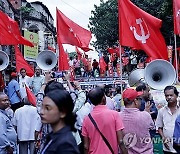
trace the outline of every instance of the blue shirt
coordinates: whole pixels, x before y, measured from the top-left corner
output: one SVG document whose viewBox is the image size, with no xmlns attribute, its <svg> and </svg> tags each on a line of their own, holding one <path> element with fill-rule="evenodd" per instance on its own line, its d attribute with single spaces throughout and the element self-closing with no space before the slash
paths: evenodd
<svg viewBox="0 0 180 154">
<path fill-rule="evenodd" d="M 13 79 L 9 82 L 8 87 L 8 96 L 11 104 L 15 104 L 20 102 L 21 101 L 16 92 L 20 90 L 20 87 L 18 82 L 14 79 Z"/>
<path fill-rule="evenodd" d="M 173 138 L 175 140 L 173 140 L 176 144 L 180 144 L 180 115 L 176 118 L 174 131 Z"/>
<path fill-rule="evenodd" d="M 12 123 L 6 114 L 6 112 L 5 111 L 0 109 L 0 154 L 4 154 L 8 153 L 6 151 L 6 146 L 9 146 L 13 148 L 14 153 L 16 153 L 17 148 L 16 143 L 17 145 L 17 135 L 15 130 L 12 124 Z"/>
<path fill-rule="evenodd" d="M 155 112 L 151 114 L 152 119 L 156 119 L 157 117 L 158 111 L 153 100 L 150 100 L 150 103 L 152 103 L 152 107 L 150 108 L 150 112 Z M 144 99 L 142 99 L 141 104 L 141 106 L 139 110 L 142 111 L 144 111 L 146 102 Z"/>
</svg>

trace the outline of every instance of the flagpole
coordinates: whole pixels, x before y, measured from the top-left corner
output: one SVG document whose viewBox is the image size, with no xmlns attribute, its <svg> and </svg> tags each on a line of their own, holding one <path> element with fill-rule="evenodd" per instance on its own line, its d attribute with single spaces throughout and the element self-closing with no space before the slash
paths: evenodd
<svg viewBox="0 0 180 154">
<path fill-rule="evenodd" d="M 176 34 L 174 34 L 175 46 L 175 60 L 176 64 L 175 62 L 176 75 L 176 82 L 178 82 L 178 64 L 177 51 L 177 47 Z"/>
<path fill-rule="evenodd" d="M 120 59 L 120 77 L 121 85 L 120 83 L 121 87 L 121 106 L 123 104 L 123 100 L 122 96 L 123 92 L 123 88 L 122 83 L 123 83 L 122 78 L 122 73 L 123 75 L 122 70 L 122 47 L 120 41 L 120 24 L 121 26 L 120 21 L 121 23 L 120 16 L 120 1 L 118 0 L 118 13 L 119 27 L 119 34 L 118 32 L 119 36 L 119 45 Z"/>
<path fill-rule="evenodd" d="M 121 106 L 123 102 L 122 96 L 123 90 L 123 85 L 122 87 L 123 82 L 122 75 L 123 74 L 122 71 L 122 57 L 121 52 L 122 54 L 122 50 L 121 45 L 119 40 L 119 50 L 120 56 L 119 60 L 120 64 L 120 77 L 121 85 L 120 83 L 121 87 Z"/>
</svg>

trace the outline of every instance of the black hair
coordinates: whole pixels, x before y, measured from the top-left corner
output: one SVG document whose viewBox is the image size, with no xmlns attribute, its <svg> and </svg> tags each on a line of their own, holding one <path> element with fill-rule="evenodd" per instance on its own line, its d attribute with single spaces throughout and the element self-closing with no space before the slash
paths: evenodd
<svg viewBox="0 0 180 154">
<path fill-rule="evenodd" d="M 148 89 L 147 88 L 147 84 L 143 83 L 140 83 L 136 88 L 137 93 L 138 92 L 144 90 Z"/>
<path fill-rule="evenodd" d="M 97 105 L 101 103 L 102 99 L 104 96 L 104 92 L 102 88 L 98 87 L 95 88 L 89 91 L 91 92 L 88 93 L 88 97 L 92 104 L 96 106 Z"/>
<path fill-rule="evenodd" d="M 27 71 L 26 70 L 25 68 L 21 68 L 20 71 L 21 72 L 23 70 Z"/>
<path fill-rule="evenodd" d="M 72 131 L 76 131 L 75 127 L 74 126 L 74 125 L 76 121 L 76 116 L 73 112 L 74 104 L 72 99 L 68 91 L 59 89 L 54 89 L 56 90 L 52 90 L 48 92 L 47 93 L 45 96 L 49 97 L 57 106 L 60 112 L 62 112 L 66 113 L 66 115 L 64 119 L 65 124 L 69 126 L 70 126 Z"/>
<path fill-rule="evenodd" d="M 121 93 L 121 88 L 122 87 L 118 86 L 116 88 L 116 93 Z"/>
<path fill-rule="evenodd" d="M 49 82 L 48 83 L 45 88 L 44 91 L 45 96 L 46 94 L 46 93 L 52 90 L 58 89 L 65 90 L 65 87 L 64 89 L 63 84 L 54 80 L 53 80 Z"/>
<path fill-rule="evenodd" d="M 170 90 L 173 89 L 175 95 L 178 96 L 179 92 L 178 92 L 176 87 L 172 86 L 166 86 L 164 90 L 164 94 L 166 90 Z"/>
</svg>

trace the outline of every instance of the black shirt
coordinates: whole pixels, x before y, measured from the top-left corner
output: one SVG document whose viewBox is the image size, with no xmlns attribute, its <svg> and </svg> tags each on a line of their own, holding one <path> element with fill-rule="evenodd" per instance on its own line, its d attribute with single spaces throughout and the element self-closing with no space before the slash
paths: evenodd
<svg viewBox="0 0 180 154">
<path fill-rule="evenodd" d="M 57 132 L 55 133 L 51 133 L 47 135 L 47 142 L 45 144 L 44 150 L 42 150 L 41 154 L 78 154 L 80 153 L 76 142 L 74 136 L 72 134 L 71 130 L 69 126 L 65 126 Z"/>
</svg>

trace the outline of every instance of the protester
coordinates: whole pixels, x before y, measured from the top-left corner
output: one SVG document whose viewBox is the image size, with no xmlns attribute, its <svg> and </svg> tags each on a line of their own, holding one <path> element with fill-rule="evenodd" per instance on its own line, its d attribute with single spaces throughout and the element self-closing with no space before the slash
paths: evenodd
<svg viewBox="0 0 180 154">
<path fill-rule="evenodd" d="M 69 90 L 69 92 L 72 98 L 75 105 L 73 111 L 75 113 L 83 106 L 86 100 L 86 95 L 85 91 L 82 90 L 79 82 L 78 81 L 70 82 L 70 74 L 66 74 L 65 76 L 65 80 L 66 79 Z"/>
<path fill-rule="evenodd" d="M 124 130 L 123 131 L 125 135 L 124 140 L 126 147 L 127 145 L 128 150 L 128 154 L 153 154 L 153 144 L 152 144 L 150 135 L 149 130 L 155 128 L 154 123 L 149 113 L 145 111 L 140 111 L 139 109 L 141 105 L 141 94 L 142 96 L 143 92 L 137 92 L 136 90 L 129 88 L 127 88 L 123 93 L 123 101 L 124 99 L 125 108 L 120 114 L 122 118 L 124 126 Z M 134 144 L 133 140 L 134 141 L 136 142 Z M 131 140 L 132 142 L 128 142 Z M 145 141 L 149 140 L 148 141 L 148 142 Z"/>
<path fill-rule="evenodd" d="M 88 95 L 90 100 L 95 107 L 93 109 L 91 113 L 84 119 L 82 129 L 82 134 L 84 137 L 84 146 L 85 154 L 89 153 L 100 154 L 104 154 L 102 153 L 108 154 L 113 153 L 118 154 L 118 148 L 119 146 L 123 153 L 127 153 L 123 143 L 123 137 L 122 130 L 124 129 L 123 124 L 121 118 L 118 113 L 118 112 L 111 110 L 110 110 L 105 106 L 106 102 L 106 98 L 104 94 L 104 92 L 100 87 L 96 87 L 96 88 L 91 90 Z M 109 144 L 110 145 L 107 145 L 97 129 L 94 125 L 90 119 L 90 114 L 94 121 L 96 122 L 97 126 L 106 139 Z"/>
<path fill-rule="evenodd" d="M 42 103 L 44 96 L 48 92 L 57 89 L 64 89 L 63 85 L 61 83 L 57 82 L 52 78 L 51 73 L 52 72 L 49 71 L 45 72 L 45 82 L 43 83 L 41 88 L 37 95 L 36 104 L 38 105 L 36 105 L 38 113 L 40 114 L 41 106 L 42 108 Z M 38 122 L 36 126 L 35 133 L 36 150 L 36 153 L 39 154 L 42 150 L 46 141 L 46 135 L 50 133 L 52 130 L 51 126 L 48 124 L 43 124 L 41 123 L 41 119 L 38 119 Z"/>
<path fill-rule="evenodd" d="M 148 112 L 150 113 L 153 120 L 155 123 L 155 121 L 157 117 L 158 111 L 156 107 L 155 103 L 151 95 L 149 86 L 148 85 L 144 83 L 140 83 L 136 88 L 136 91 L 139 92 L 143 92 L 142 96 L 141 103 L 140 111 L 143 111 L 149 107 L 150 110 Z M 156 133 L 156 129 L 152 130 L 150 130 L 151 137 L 154 137 Z"/>
<path fill-rule="evenodd" d="M 64 153 L 70 153 L 74 154 L 79 153 L 78 147 L 76 142 L 73 136 L 71 131 L 75 131 L 74 125 L 76 120 L 76 118 L 73 113 L 74 104 L 70 95 L 67 91 L 58 89 L 50 91 L 45 95 L 45 96 L 43 100 L 42 107 L 40 114 L 42 122 L 51 125 L 53 132 L 48 135 L 47 138 L 44 149 L 43 149 L 42 153 L 48 154 L 49 153 L 59 153 L 57 154 Z"/>
<path fill-rule="evenodd" d="M 136 56 L 135 52 L 132 52 L 131 56 L 130 57 L 131 71 L 132 71 L 137 68 L 137 54 Z"/>
<path fill-rule="evenodd" d="M 95 77 L 96 77 L 97 73 L 100 74 L 99 65 L 99 63 L 95 60 L 97 59 L 94 59 L 92 65 L 93 70 L 92 74 L 93 72 L 92 76 Z"/>
<path fill-rule="evenodd" d="M 13 126 L 11 121 L 7 115 L 5 110 L 8 106 L 9 108 L 9 101 L 8 97 L 5 93 L 1 92 L 0 93 L 0 154 L 16 154 L 17 152 L 17 135 L 15 130 Z"/>
<path fill-rule="evenodd" d="M 28 148 L 30 152 L 30 154 L 34 154 L 35 144 L 34 145 L 35 139 L 35 135 L 34 137 L 35 131 L 35 127 L 38 121 L 39 115 L 37 112 L 37 108 L 31 105 L 27 97 L 25 97 L 24 100 L 24 105 L 25 106 L 21 107 L 15 111 L 13 121 L 13 125 L 14 125 L 16 130 L 17 130 L 18 139 L 19 143 L 19 154 L 28 154 Z"/>
<path fill-rule="evenodd" d="M 121 88 L 122 87 L 118 86 L 116 88 L 116 94 L 113 98 L 113 99 L 116 103 L 115 107 L 116 111 L 118 111 L 119 112 L 124 110 L 124 105 L 122 103 L 121 98 L 122 100 L 121 92 Z"/>
<path fill-rule="evenodd" d="M 21 100 L 22 102 L 22 100 L 20 92 L 20 87 L 18 82 L 17 81 L 17 74 L 14 72 L 12 72 L 11 75 L 11 80 L 8 85 L 8 95 L 10 102 L 12 110 L 15 112 L 15 110 L 22 106 Z"/>
<path fill-rule="evenodd" d="M 37 66 L 35 69 L 35 75 L 31 78 L 30 87 L 31 88 L 33 93 L 36 95 L 37 95 L 41 87 L 44 82 L 44 77 L 45 76 L 41 75 L 41 69 Z"/>
<path fill-rule="evenodd" d="M 107 105 L 108 109 L 115 110 L 116 108 L 116 104 L 115 100 L 111 99 L 110 95 L 111 96 L 110 92 L 111 94 L 110 90 L 110 86 L 109 85 L 99 84 L 98 87 L 99 87 L 104 91 L 106 99 L 106 107 Z"/>
<path fill-rule="evenodd" d="M 81 77 L 81 72 L 80 63 L 80 59 L 79 61 L 78 57 L 77 55 L 73 61 L 74 69 L 74 71 L 76 75 L 80 75 Z"/>
<path fill-rule="evenodd" d="M 179 114 L 180 116 L 180 110 L 179 105 L 177 102 L 178 93 L 179 93 L 176 88 L 177 87 L 171 86 L 166 86 L 164 90 L 165 97 L 168 104 L 159 110 L 156 122 L 156 125 L 158 129 L 158 131 L 163 141 L 163 148 L 164 154 L 176 153 L 175 149 L 173 147 L 173 134 L 175 125 L 175 121 L 178 116 Z"/>
<path fill-rule="evenodd" d="M 37 100 L 38 111 L 40 114 L 40 108 L 41 110 L 42 103 L 44 96 L 45 95 L 50 91 L 52 91 L 56 89 L 64 90 L 63 84 L 58 82 L 53 79 L 50 72 L 46 72 L 45 75 L 45 82 L 42 86 L 39 92 L 38 91 Z M 39 122 L 36 126 L 35 139 L 36 137 L 36 153 L 38 153 L 39 154 L 42 150 L 46 141 L 46 135 L 50 133 L 52 130 L 51 126 L 48 124 L 42 124 L 40 119 L 39 118 Z M 73 133 L 73 134 L 75 138 L 78 145 L 81 143 L 81 140 L 78 132 Z"/>
<path fill-rule="evenodd" d="M 25 68 L 21 68 L 20 71 L 19 81 L 20 89 L 21 98 L 23 99 L 24 98 L 27 96 L 26 89 L 25 85 L 26 86 L 29 87 L 30 83 L 30 77 L 26 75 L 26 69 Z"/>
</svg>

